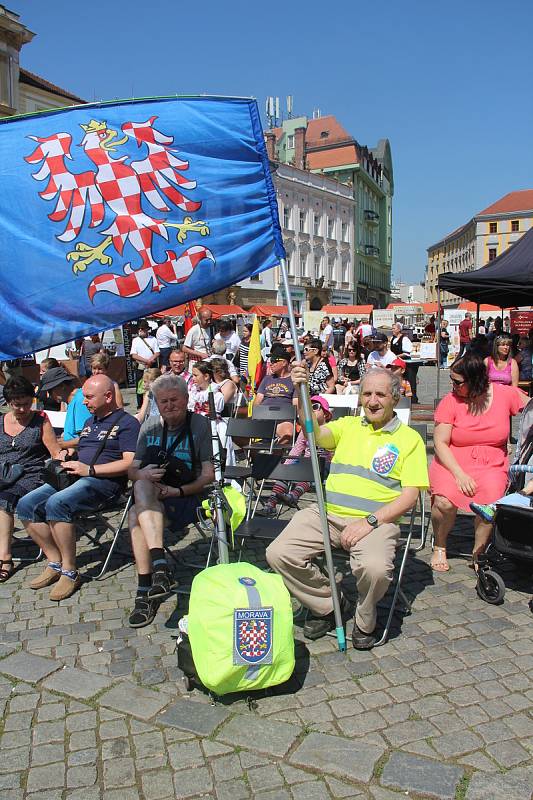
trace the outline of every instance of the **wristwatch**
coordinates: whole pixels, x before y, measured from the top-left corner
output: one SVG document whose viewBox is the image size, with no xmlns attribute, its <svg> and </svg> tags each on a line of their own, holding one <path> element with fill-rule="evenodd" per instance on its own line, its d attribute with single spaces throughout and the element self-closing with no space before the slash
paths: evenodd
<svg viewBox="0 0 533 800">
<path fill-rule="evenodd" d="M 379 526 L 379 521 L 375 515 L 371 514 L 370 514 L 365 517 L 366 521 L 370 524 L 372 528 L 375 528 Z"/>
<path fill-rule="evenodd" d="M 88 476 L 91 477 L 96 477 L 94 465 L 90 465 L 89 467 Z"/>
</svg>

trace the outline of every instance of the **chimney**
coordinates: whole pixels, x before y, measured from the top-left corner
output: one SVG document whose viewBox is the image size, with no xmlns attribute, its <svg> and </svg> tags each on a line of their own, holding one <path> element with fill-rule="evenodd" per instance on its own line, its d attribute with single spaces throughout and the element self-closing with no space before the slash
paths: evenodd
<svg viewBox="0 0 533 800">
<path fill-rule="evenodd" d="M 276 137 L 274 131 L 268 130 L 265 134 L 267 154 L 270 160 L 275 161 L 276 159 Z"/>
<path fill-rule="evenodd" d="M 295 138 L 295 159 L 294 164 L 296 168 L 304 170 L 305 168 L 305 141 L 306 127 L 297 127 L 294 132 Z"/>
</svg>

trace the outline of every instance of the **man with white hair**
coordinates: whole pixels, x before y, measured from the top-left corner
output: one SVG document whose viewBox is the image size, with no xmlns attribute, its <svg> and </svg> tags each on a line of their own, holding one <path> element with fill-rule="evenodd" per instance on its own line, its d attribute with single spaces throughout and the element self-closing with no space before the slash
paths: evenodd
<svg viewBox="0 0 533 800">
<path fill-rule="evenodd" d="M 416 503 L 419 492 L 429 486 L 425 447 L 419 434 L 401 422 L 393 411 L 400 397 L 400 378 L 386 369 L 374 369 L 364 375 L 360 385 L 360 400 L 365 417 L 346 416 L 319 426 L 313 413 L 313 428 L 317 446 L 334 451 L 325 488 L 326 508 L 331 544 L 349 551 L 351 568 L 357 584 L 358 599 L 352 636 L 353 647 L 362 650 L 371 649 L 376 641 L 377 603 L 385 594 L 392 579 L 395 550 L 400 532 L 399 521 Z M 266 550 L 268 564 L 281 575 L 290 593 L 311 611 L 304 626 L 304 636 L 316 640 L 335 628 L 330 582 L 314 561 L 324 550 L 321 522 L 317 505 L 297 512 L 283 531 Z M 308 383 L 308 369 L 303 361 L 293 367 L 292 381 L 300 385 Z M 341 610 L 347 619 L 350 615 L 349 603 L 342 597 Z M 305 421 L 300 399 L 299 408 L 302 426 Z"/>
<path fill-rule="evenodd" d="M 230 377 L 233 382 L 239 385 L 239 378 L 237 370 L 232 360 L 231 360 L 226 357 L 227 347 L 226 343 L 222 338 L 218 339 L 215 338 L 212 343 L 212 355 L 205 359 L 205 361 L 209 362 L 217 358 L 223 358 L 227 364 Z"/>
<path fill-rule="evenodd" d="M 165 558 L 164 545 L 165 520 L 177 531 L 197 520 L 197 510 L 203 500 L 205 487 L 214 480 L 210 425 L 207 418 L 187 411 L 188 393 L 187 384 L 178 376 L 168 373 L 155 380 L 151 387 L 162 417 L 150 417 L 142 427 L 133 461 L 128 474 L 134 485 L 134 504 L 129 513 L 129 524 L 135 561 L 138 574 L 138 587 L 134 608 L 129 619 L 130 627 L 142 627 L 153 622 L 159 603 L 170 595 L 177 585 Z"/>
</svg>

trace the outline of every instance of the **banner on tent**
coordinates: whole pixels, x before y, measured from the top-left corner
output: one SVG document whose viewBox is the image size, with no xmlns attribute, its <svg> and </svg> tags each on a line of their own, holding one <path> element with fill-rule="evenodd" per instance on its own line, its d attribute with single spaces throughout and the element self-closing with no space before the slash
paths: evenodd
<svg viewBox="0 0 533 800">
<path fill-rule="evenodd" d="M 0 121 L 0 173 L 3 177 L 0 198 L 0 311 L 3 322 L 0 332 L 0 358 L 7 358 L 100 331 L 223 288 L 278 264 L 284 253 L 274 191 L 256 101 L 248 99 L 196 97 L 95 104 Z"/>
</svg>

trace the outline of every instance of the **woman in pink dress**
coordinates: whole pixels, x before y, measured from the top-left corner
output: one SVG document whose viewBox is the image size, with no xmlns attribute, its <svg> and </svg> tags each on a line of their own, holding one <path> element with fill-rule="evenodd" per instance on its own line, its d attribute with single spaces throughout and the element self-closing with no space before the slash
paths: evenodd
<svg viewBox="0 0 533 800">
<path fill-rule="evenodd" d="M 512 340 L 510 336 L 506 335 L 501 335 L 496 337 L 494 341 L 492 354 L 484 360 L 488 373 L 488 378 L 491 383 L 498 383 L 504 385 L 518 386 L 519 380 L 519 367 L 517 362 L 512 355 Z"/>
<path fill-rule="evenodd" d="M 454 525 L 458 508 L 469 512 L 471 503 L 488 504 L 503 495 L 506 487 L 508 466 L 507 445 L 509 430 L 509 416 L 517 414 L 524 406 L 528 398 L 517 388 L 489 382 L 486 367 L 478 355 L 468 352 L 451 366 L 452 391 L 442 399 L 435 413 L 435 430 L 434 435 L 435 457 L 429 471 L 432 500 L 432 523 L 435 543 L 431 566 L 435 571 L 444 572 L 449 570 L 446 554 L 447 537 Z M 474 521 L 475 533 L 473 556 L 483 552 L 491 538 L 492 526 L 477 516 Z"/>
</svg>

